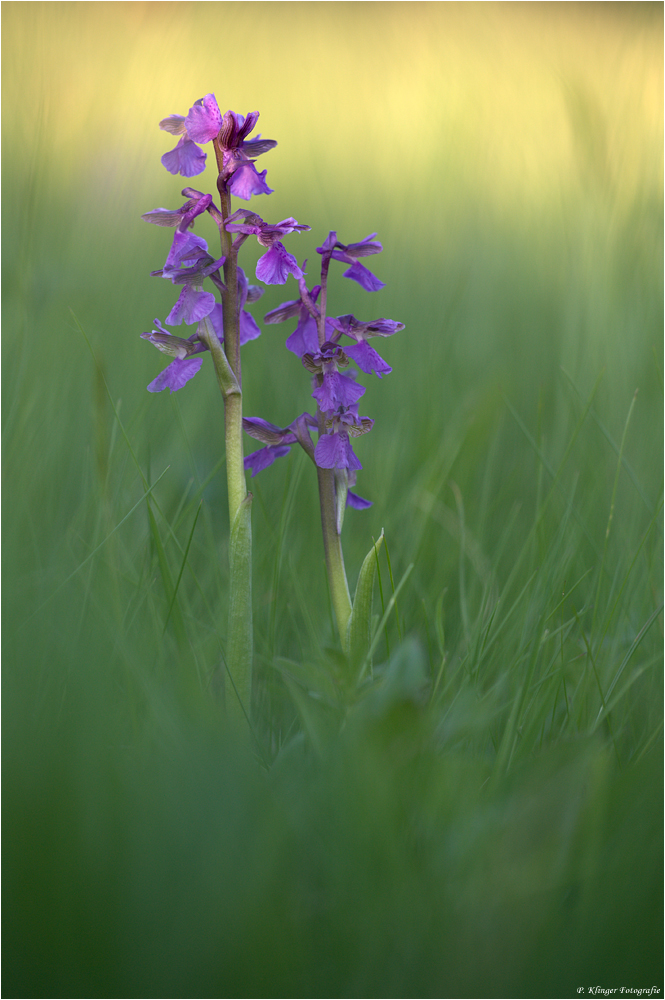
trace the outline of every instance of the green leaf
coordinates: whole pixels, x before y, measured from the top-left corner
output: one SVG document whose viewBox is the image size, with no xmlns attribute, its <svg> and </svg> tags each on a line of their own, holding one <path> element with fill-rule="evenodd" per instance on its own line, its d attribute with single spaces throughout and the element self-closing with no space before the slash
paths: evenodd
<svg viewBox="0 0 665 1000">
<path fill-rule="evenodd" d="M 347 645 L 351 664 L 354 669 L 358 668 L 368 654 L 371 640 L 371 627 L 373 586 L 376 570 L 379 550 L 384 538 L 383 531 L 370 550 L 363 563 L 359 575 L 352 610 L 347 629 Z"/>
</svg>

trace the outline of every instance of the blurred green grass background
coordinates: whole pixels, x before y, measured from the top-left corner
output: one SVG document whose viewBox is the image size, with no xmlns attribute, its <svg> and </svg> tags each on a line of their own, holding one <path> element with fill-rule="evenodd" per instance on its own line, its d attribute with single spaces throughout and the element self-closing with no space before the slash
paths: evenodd
<svg viewBox="0 0 665 1000">
<path fill-rule="evenodd" d="M 5 547 L 5 994 L 21 996 L 564 996 L 588 982 L 646 987 L 660 972 L 660 843 L 662 382 L 662 4 L 649 3 L 17 3 L 3 3 L 3 371 Z M 261 110 L 260 131 L 280 144 L 261 160 L 275 193 L 252 204 L 270 222 L 292 215 L 313 227 L 288 247 L 309 260 L 330 228 L 348 243 L 376 230 L 385 248 L 374 269 L 387 286 L 374 296 L 333 279 L 330 311 L 402 320 L 407 330 L 380 345 L 394 372 L 380 382 L 367 378 L 363 409 L 377 424 L 356 447 L 364 466 L 357 487 L 375 506 L 347 516 L 344 542 L 351 587 L 372 538 L 385 529 L 396 580 L 415 563 L 374 659 L 382 684 L 350 711 L 340 736 L 325 709 L 335 660 L 313 476 L 299 453 L 253 480 L 257 715 L 264 775 L 227 739 L 215 694 L 225 631 L 226 519 L 220 402 L 210 366 L 180 393 L 151 396 L 144 389 L 163 363 L 137 335 L 172 305 L 172 287 L 147 275 L 164 261 L 169 237 L 139 219 L 147 209 L 178 206 L 180 185 L 158 162 L 170 141 L 156 123 L 213 90 L 222 109 Z M 272 327 L 243 352 L 245 411 L 284 425 L 309 405 L 309 382 L 282 344 L 291 326 Z M 199 500 L 205 499 L 170 622 L 144 502 L 120 525 L 146 490 L 131 453 L 155 488 L 153 510 L 175 580 Z M 295 293 L 268 288 L 256 317 Z M 250 274 L 258 250 L 247 244 L 241 262 Z M 196 183 L 214 191 L 211 168 Z"/>
</svg>

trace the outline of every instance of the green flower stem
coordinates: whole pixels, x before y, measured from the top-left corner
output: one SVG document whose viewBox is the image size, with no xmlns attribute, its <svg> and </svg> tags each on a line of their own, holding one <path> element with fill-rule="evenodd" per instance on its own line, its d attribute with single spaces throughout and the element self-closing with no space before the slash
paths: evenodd
<svg viewBox="0 0 665 1000">
<path fill-rule="evenodd" d="M 215 334 L 209 321 L 206 317 L 200 324 L 200 332 L 211 352 L 218 382 L 224 400 L 225 412 L 226 456 L 230 524 L 231 528 L 239 508 L 247 495 L 243 458 L 242 429 L 242 392 L 238 381 L 228 358 Z"/>
<path fill-rule="evenodd" d="M 229 619 L 227 637 L 227 666 L 232 684 L 227 690 L 227 703 L 230 716 L 243 724 L 250 719 L 251 686 L 253 643 L 251 561 L 251 507 L 252 495 L 247 493 L 243 463 L 242 426 L 242 392 L 228 359 L 208 320 L 204 319 L 200 325 L 200 334 L 210 349 L 225 409 L 226 457 L 230 526 L 230 580 Z"/>
<path fill-rule="evenodd" d="M 248 493 L 238 509 L 230 533 L 230 582 L 229 620 L 226 651 L 227 663 L 233 690 L 227 689 L 227 708 L 229 717 L 235 721 L 239 728 L 251 723 L 251 695 L 253 650 L 252 639 L 251 519 L 252 494 Z"/>
<path fill-rule="evenodd" d="M 222 253 L 225 257 L 223 303 L 224 342 L 223 349 L 210 324 L 204 320 L 205 340 L 211 352 L 220 389 L 224 400 L 226 461 L 230 532 L 229 561 L 229 613 L 227 637 L 227 668 L 232 685 L 227 685 L 227 707 L 230 717 L 241 724 L 250 723 L 253 647 L 251 556 L 251 495 L 247 491 L 244 467 L 242 412 L 242 389 L 239 329 L 237 250 L 233 245 L 231 234 L 226 231 L 223 222 L 219 227 Z M 222 219 L 226 220 L 231 214 L 231 197 L 222 175 L 223 159 L 221 147 L 214 141 L 219 171 L 218 185 Z"/>
<path fill-rule="evenodd" d="M 221 224 L 220 229 L 221 250 L 225 257 L 224 270 L 225 288 L 223 295 L 224 355 L 236 381 L 233 391 L 224 387 L 218 370 L 222 351 L 217 341 L 217 359 L 215 365 L 224 399 L 225 414 L 226 457 L 230 526 L 232 530 L 239 507 L 247 495 L 246 483 L 243 463 L 241 370 L 237 273 L 237 249 L 233 248 L 231 235 Z M 226 220 L 231 213 L 231 196 L 220 174 L 218 185 L 220 196 L 222 218 Z M 215 149 L 220 170 L 222 166 L 221 151 L 215 141 Z"/>
<path fill-rule="evenodd" d="M 331 596 L 341 642 L 344 653 L 348 655 L 348 625 L 352 610 L 351 600 L 346 576 L 340 535 L 337 530 L 337 517 L 334 487 L 334 471 L 317 467 L 325 555 Z"/>
</svg>

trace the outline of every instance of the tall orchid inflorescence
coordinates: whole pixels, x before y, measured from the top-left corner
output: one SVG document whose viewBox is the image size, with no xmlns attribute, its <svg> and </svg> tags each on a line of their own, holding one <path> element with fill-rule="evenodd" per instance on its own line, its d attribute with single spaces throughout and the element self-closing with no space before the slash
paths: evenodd
<svg viewBox="0 0 665 1000">
<path fill-rule="evenodd" d="M 402 323 L 382 318 L 366 323 L 350 315 L 327 317 L 327 284 L 331 260 L 347 265 L 344 275 L 372 293 L 384 285 L 360 260 L 383 250 L 373 234 L 356 243 L 342 244 L 332 231 L 317 251 L 321 257 L 320 283 L 307 288 L 305 260 L 301 268 L 281 240 L 310 228 L 290 217 L 272 225 L 245 207 L 232 212 L 231 195 L 249 202 L 253 196 L 272 193 L 262 172 L 255 170 L 255 158 L 277 145 L 272 139 L 248 138 L 256 126 L 259 114 L 221 113 L 213 93 L 196 102 L 186 116 L 172 115 L 160 122 L 160 128 L 180 138 L 175 148 L 161 158 L 168 171 L 190 178 L 204 171 L 207 155 L 199 145 L 212 141 L 218 169 L 217 188 L 220 201 L 191 187 L 183 188 L 184 205 L 174 210 L 159 208 L 142 215 L 147 222 L 176 229 L 164 267 L 151 273 L 183 287 L 164 324 L 196 327 L 186 339 L 173 335 L 157 319 L 153 330 L 140 335 L 174 360 L 148 385 L 148 391 L 179 390 L 200 370 L 205 352 L 211 353 L 225 408 L 226 459 L 230 522 L 230 605 L 227 641 L 227 667 L 239 704 L 249 718 L 252 652 L 251 571 L 251 493 L 246 492 L 245 469 L 255 475 L 289 452 L 291 445 L 299 443 L 317 469 L 325 553 L 331 592 L 343 650 L 355 661 L 367 644 L 376 546 L 372 548 L 361 571 L 354 601 L 350 599 L 340 541 L 345 506 L 362 509 L 372 504 L 352 491 L 360 465 L 350 440 L 370 431 L 374 420 L 359 414 L 358 404 L 365 391 L 348 368 L 352 360 L 362 372 L 380 377 L 392 370 L 368 342 L 372 337 L 387 337 L 404 328 Z M 284 303 L 264 316 L 267 324 L 296 319 L 296 327 L 285 343 L 310 374 L 316 413 L 300 413 L 288 427 L 279 427 L 260 417 L 242 418 L 241 346 L 260 335 L 260 329 L 246 308 L 263 294 L 262 288 L 249 284 L 237 261 L 240 248 L 253 235 L 265 252 L 256 264 L 256 278 L 265 284 L 284 284 L 291 275 L 298 284 L 299 297 Z M 206 211 L 220 229 L 221 257 L 210 254 L 206 241 L 191 231 L 196 221 Z M 243 458 L 242 429 L 265 446 Z M 215 292 L 203 290 L 206 279 L 214 286 Z"/>
</svg>

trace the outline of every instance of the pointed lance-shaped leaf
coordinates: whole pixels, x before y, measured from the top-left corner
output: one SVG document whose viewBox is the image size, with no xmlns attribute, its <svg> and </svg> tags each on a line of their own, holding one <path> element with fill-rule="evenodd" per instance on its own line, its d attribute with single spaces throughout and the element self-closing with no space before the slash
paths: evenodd
<svg viewBox="0 0 665 1000">
<path fill-rule="evenodd" d="M 352 610 L 347 629 L 347 641 L 351 666 L 354 672 L 358 670 L 370 650 L 373 585 L 377 566 L 378 553 L 384 538 L 383 531 L 370 550 L 362 565 L 358 579 Z"/>
</svg>

